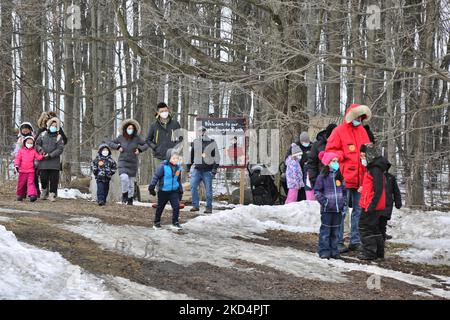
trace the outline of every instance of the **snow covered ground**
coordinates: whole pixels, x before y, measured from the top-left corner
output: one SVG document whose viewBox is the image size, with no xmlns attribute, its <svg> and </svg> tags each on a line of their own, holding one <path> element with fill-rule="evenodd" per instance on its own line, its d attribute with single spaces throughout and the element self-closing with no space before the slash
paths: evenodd
<svg viewBox="0 0 450 320">
<path fill-rule="evenodd" d="M 93 240 L 107 250 L 118 250 L 125 254 L 149 260 L 168 261 L 187 266 L 197 262 L 205 262 L 221 267 L 235 268 L 233 259 L 239 259 L 274 268 L 295 276 L 331 282 L 347 282 L 345 273 L 351 271 L 361 271 L 376 275 L 395 279 L 421 287 L 426 291 L 440 297 L 450 298 L 450 291 L 435 288 L 435 286 L 450 281 L 446 278 L 431 279 L 382 268 L 375 265 L 365 265 L 335 260 L 321 260 L 316 254 L 288 247 L 284 248 L 261 245 L 240 240 L 235 237 L 252 238 L 257 237 L 254 233 L 261 233 L 269 229 L 280 229 L 295 232 L 316 232 L 320 224 L 319 207 L 316 202 L 305 201 L 284 206 L 245 206 L 195 218 L 183 225 L 187 234 L 180 234 L 167 228 L 155 231 L 148 228 L 136 226 L 119 226 L 109 225 L 90 219 L 75 219 L 72 224 L 61 225 L 66 229 Z M 398 238 L 403 233 L 394 229 L 392 233 Z M 398 218 L 402 213 L 394 213 Z M 402 216 L 401 221 L 408 221 Z M 437 228 L 433 225 L 429 228 Z"/>
<path fill-rule="evenodd" d="M 62 199 L 80 199 L 89 200 L 92 198 L 90 194 L 81 193 L 78 189 L 70 189 L 66 188 L 64 189 L 58 189 L 58 197 Z"/>
<path fill-rule="evenodd" d="M 12 232 L 7 231 L 4 226 L 0 225 L 0 299 L 50 299 L 54 300 L 65 299 L 190 299 L 186 295 L 174 293 L 140 285 L 119 277 L 108 277 L 100 278 L 86 272 L 79 267 L 71 264 L 58 253 L 47 251 L 19 242 Z"/>
</svg>

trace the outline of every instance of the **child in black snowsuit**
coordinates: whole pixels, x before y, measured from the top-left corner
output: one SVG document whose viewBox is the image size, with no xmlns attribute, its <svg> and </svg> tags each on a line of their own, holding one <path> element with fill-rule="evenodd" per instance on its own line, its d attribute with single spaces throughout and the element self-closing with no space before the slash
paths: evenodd
<svg viewBox="0 0 450 320">
<path fill-rule="evenodd" d="M 391 163 L 387 162 L 387 168 L 385 173 L 386 189 L 385 187 L 386 197 L 386 206 L 385 210 L 380 213 L 380 220 L 379 227 L 383 237 L 384 241 L 385 241 L 391 237 L 386 234 L 386 229 L 387 223 L 391 218 L 394 204 L 397 209 L 400 209 L 402 207 L 402 203 L 401 194 L 397 182 L 396 177 L 388 172 L 389 168 L 391 167 Z"/>
<path fill-rule="evenodd" d="M 111 151 L 107 144 L 101 144 L 99 148 L 98 154 L 92 162 L 91 167 L 97 183 L 97 201 L 99 206 L 105 206 L 109 190 L 111 177 L 114 175 L 117 170 L 117 166 L 116 162 L 112 159 Z"/>
<path fill-rule="evenodd" d="M 359 205 L 363 210 L 360 217 L 359 224 L 359 228 L 362 245 L 362 251 L 358 258 L 362 260 L 374 260 L 378 258 L 384 259 L 384 240 L 380 228 L 380 216 L 386 207 L 386 181 L 384 173 L 387 169 L 387 165 L 388 161 L 384 157 L 379 155 L 373 145 L 367 145 L 366 157 L 368 162 L 367 169 L 363 179 L 361 194 Z"/>
</svg>

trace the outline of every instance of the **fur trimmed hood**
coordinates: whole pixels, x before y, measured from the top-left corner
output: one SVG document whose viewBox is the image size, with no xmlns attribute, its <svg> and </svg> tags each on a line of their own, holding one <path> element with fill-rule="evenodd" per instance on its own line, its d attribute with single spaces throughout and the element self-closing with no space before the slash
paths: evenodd
<svg viewBox="0 0 450 320">
<path fill-rule="evenodd" d="M 363 115 L 367 115 L 367 118 L 363 120 L 364 125 L 365 124 L 370 121 L 371 117 L 372 117 L 372 113 L 369 107 L 365 105 L 355 104 L 353 104 L 349 106 L 349 107 L 346 111 L 345 117 L 345 121 L 348 125 L 349 124 L 354 120 Z"/>
<path fill-rule="evenodd" d="M 126 129 L 130 124 L 135 126 L 137 133 L 136 131 L 136 135 L 139 135 L 141 132 L 141 127 L 139 123 L 136 120 L 132 119 L 127 119 L 123 120 L 119 128 L 120 128 L 120 134 L 123 134 Z"/>
<path fill-rule="evenodd" d="M 57 123 L 57 130 L 59 131 L 61 127 L 61 123 L 59 119 L 55 117 L 50 119 L 46 122 L 46 128 L 49 129 L 52 123 L 55 122 Z"/>
</svg>

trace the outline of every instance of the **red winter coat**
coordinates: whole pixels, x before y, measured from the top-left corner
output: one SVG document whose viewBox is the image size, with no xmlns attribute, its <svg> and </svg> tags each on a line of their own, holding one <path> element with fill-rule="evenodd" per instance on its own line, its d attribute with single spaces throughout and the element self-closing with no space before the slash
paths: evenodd
<svg viewBox="0 0 450 320">
<path fill-rule="evenodd" d="M 26 147 L 22 147 L 18 152 L 16 156 L 14 161 L 14 165 L 15 167 L 19 167 L 19 172 L 22 173 L 34 173 L 35 170 L 34 165 L 34 161 L 35 159 L 40 160 L 38 161 L 43 160 L 43 156 L 38 153 L 34 148 L 27 149 Z"/>
<path fill-rule="evenodd" d="M 362 184 L 365 171 L 365 167 L 361 165 L 360 156 L 360 149 L 361 145 L 370 143 L 368 135 L 362 124 L 354 128 L 351 121 L 356 119 L 363 114 L 367 115 L 367 119 L 370 119 L 371 115 L 371 110 L 366 106 L 357 104 L 353 104 L 347 109 L 344 123 L 335 128 L 329 138 L 328 138 L 325 151 L 338 154 L 340 163 L 340 170 L 343 175 L 347 189 L 358 189 Z"/>
<path fill-rule="evenodd" d="M 375 195 L 374 180 L 373 176 L 367 172 L 364 177 L 363 187 L 362 189 L 361 196 L 359 204 L 362 209 L 367 213 L 369 206 L 370 206 Z M 380 199 L 373 210 L 378 211 L 383 211 L 386 207 L 386 191 L 385 193 L 386 187 L 385 178 L 382 172 L 382 191 Z"/>
</svg>

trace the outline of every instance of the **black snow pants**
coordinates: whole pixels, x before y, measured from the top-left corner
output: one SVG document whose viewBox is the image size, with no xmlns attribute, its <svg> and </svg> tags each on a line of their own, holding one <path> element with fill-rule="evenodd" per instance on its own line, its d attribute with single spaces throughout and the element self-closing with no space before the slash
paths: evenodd
<svg viewBox="0 0 450 320">
<path fill-rule="evenodd" d="M 380 258 L 384 258 L 384 240 L 382 234 L 380 230 L 380 211 L 375 211 L 370 213 L 363 211 L 361 214 L 359 224 L 359 228 L 362 245 L 362 254 L 368 258 L 373 259 Z"/>
</svg>

